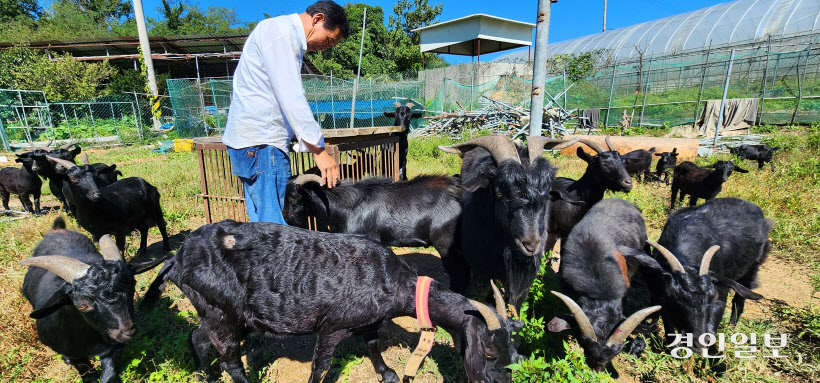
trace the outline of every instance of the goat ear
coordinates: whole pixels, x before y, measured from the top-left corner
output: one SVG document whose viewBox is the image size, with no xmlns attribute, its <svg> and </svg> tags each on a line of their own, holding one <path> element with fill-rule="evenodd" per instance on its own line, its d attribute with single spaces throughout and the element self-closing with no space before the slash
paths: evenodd
<svg viewBox="0 0 820 383">
<path fill-rule="evenodd" d="M 741 168 L 736 165 L 734 165 L 734 170 L 740 173 L 747 173 L 750 171 Z"/>
<path fill-rule="evenodd" d="M 485 347 L 483 342 L 482 335 L 476 330 L 482 327 L 477 325 L 472 321 L 482 321 L 474 316 L 469 322 L 473 322 L 463 328 L 465 344 L 464 360 L 465 368 L 469 381 L 483 381 L 485 378 L 484 374 L 486 363 Z M 484 337 L 489 336 L 489 331 L 486 331 Z"/>
<path fill-rule="evenodd" d="M 580 201 L 572 199 L 566 191 L 561 189 L 552 189 L 550 192 L 553 201 L 557 200 L 561 200 L 574 205 L 582 206 L 586 204 L 584 201 Z"/>
<path fill-rule="evenodd" d="M 70 152 L 75 156 L 79 155 L 80 154 L 82 150 L 81 147 L 77 146 L 75 146 Z"/>
<path fill-rule="evenodd" d="M 323 187 L 315 182 L 309 182 L 304 184 L 300 191 L 304 198 L 311 202 L 306 206 L 314 206 L 321 207 L 322 211 L 314 211 L 317 209 L 311 209 L 313 213 L 317 213 L 326 214 L 329 210 L 329 200 Z"/>
<path fill-rule="evenodd" d="M 387 117 L 389 117 L 394 118 L 395 116 L 395 112 L 384 112 L 384 116 Z"/>
<path fill-rule="evenodd" d="M 116 164 L 111 164 L 113 165 L 107 166 L 108 167 L 101 169 L 99 172 L 98 170 L 98 174 L 103 174 L 112 172 L 116 170 Z"/>
<path fill-rule="evenodd" d="M 422 117 L 423 113 L 421 112 L 412 112 L 411 117 L 411 119 L 416 119 Z"/>
<path fill-rule="evenodd" d="M 566 330 L 570 330 L 575 323 L 574 318 L 570 315 L 560 315 L 555 317 L 549 322 L 547 327 L 550 332 L 561 332 Z"/>
<path fill-rule="evenodd" d="M 65 286 L 59 290 L 45 303 L 45 307 L 34 311 L 29 314 L 29 317 L 35 319 L 41 319 L 53 313 L 59 309 L 64 306 L 72 303 L 70 297 L 66 294 L 65 290 Z"/>
<path fill-rule="evenodd" d="M 716 284 L 723 286 L 728 287 L 734 290 L 737 294 L 746 299 L 757 300 L 764 298 L 763 296 L 752 291 L 748 289 L 748 288 L 733 280 L 713 272 L 709 272 L 709 275 L 715 280 Z"/>
<path fill-rule="evenodd" d="M 593 157 L 588 154 L 580 147 L 578 147 L 576 152 L 578 157 L 588 163 L 591 163 Z"/>
<path fill-rule="evenodd" d="M 619 246 L 618 251 L 628 260 L 632 260 L 637 261 L 641 268 L 648 269 L 654 272 L 665 272 L 659 262 L 644 252 L 640 250 L 625 246 Z"/>
<path fill-rule="evenodd" d="M 138 262 L 133 261 L 128 264 L 129 267 L 132 271 L 134 275 L 140 274 L 150 270 L 157 266 L 163 262 L 168 258 L 166 257 L 160 257 L 162 258 L 150 260 Z"/>
<path fill-rule="evenodd" d="M 25 160 L 22 158 L 18 158 L 14 160 L 16 161 L 15 162 L 19 163 L 23 163 Z"/>
<path fill-rule="evenodd" d="M 32 154 L 29 152 L 25 152 L 23 153 L 14 154 L 19 158 L 30 158 L 28 157 Z"/>
<path fill-rule="evenodd" d="M 662 153 L 654 153 L 655 157 L 656 156 L 662 157 Z"/>
</svg>

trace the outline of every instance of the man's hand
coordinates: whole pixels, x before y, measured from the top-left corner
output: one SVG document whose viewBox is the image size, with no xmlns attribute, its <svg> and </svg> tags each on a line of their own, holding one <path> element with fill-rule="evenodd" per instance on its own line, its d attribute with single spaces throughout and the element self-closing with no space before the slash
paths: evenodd
<svg viewBox="0 0 820 383">
<path fill-rule="evenodd" d="M 318 147 L 305 143 L 308 148 L 314 155 L 314 159 L 318 168 L 321 172 L 325 185 L 329 188 L 335 187 L 340 178 L 339 174 L 338 165 L 334 158 L 328 154 L 324 147 Z"/>
</svg>

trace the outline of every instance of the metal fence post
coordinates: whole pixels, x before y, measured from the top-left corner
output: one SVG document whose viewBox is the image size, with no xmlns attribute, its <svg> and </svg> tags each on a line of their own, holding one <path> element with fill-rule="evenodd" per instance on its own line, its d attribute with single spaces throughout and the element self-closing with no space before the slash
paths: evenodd
<svg viewBox="0 0 820 383">
<path fill-rule="evenodd" d="M 333 129 L 336 129 L 336 124 L 334 100 L 334 95 L 333 76 L 332 69 L 330 72 L 331 103 L 331 107 L 332 119 Z"/>
<path fill-rule="evenodd" d="M 699 114 L 699 109 L 700 103 L 702 99 L 702 95 L 706 76 L 708 69 L 709 61 L 711 50 L 711 45 L 712 41 L 710 39 L 709 49 L 708 47 L 706 58 L 703 69 L 703 72 L 701 78 L 698 99 L 695 107 L 695 111 L 693 129 L 698 120 Z"/>
<path fill-rule="evenodd" d="M 762 123 L 762 115 L 764 111 L 765 95 L 765 89 L 767 85 L 768 67 L 769 60 L 770 56 L 771 40 L 771 36 L 769 36 L 767 40 L 767 48 L 765 64 L 764 69 L 764 75 L 762 85 L 760 100 L 760 109 L 758 115 L 757 123 L 760 124 Z"/>
<path fill-rule="evenodd" d="M 113 101 L 108 104 L 110 105 L 111 113 L 111 117 L 114 124 L 115 130 L 117 137 L 119 143 L 122 144 L 122 140 L 120 136 L 118 127 L 115 117 L 114 119 L 114 114 Z"/>
<path fill-rule="evenodd" d="M 93 114 L 93 110 L 90 103 L 85 103 L 88 105 L 90 118 L 95 135 L 96 140 L 98 145 L 101 145 L 99 134 L 96 128 L 96 126 Z"/>
<path fill-rule="evenodd" d="M 644 95 L 643 99 L 639 125 L 643 126 L 643 121 L 646 103 L 646 101 L 648 90 L 650 80 L 652 64 L 653 60 L 651 58 L 649 61 L 647 73 L 645 86 L 644 89 Z"/>
<path fill-rule="evenodd" d="M 141 142 L 142 140 L 143 142 L 142 128 L 141 130 L 140 125 L 138 121 L 137 112 L 136 113 L 137 107 L 136 108 L 134 104 L 131 104 L 133 115 L 134 113 L 135 122 L 135 126 L 137 130 L 138 136 Z"/>
<path fill-rule="evenodd" d="M 369 80 L 369 86 L 370 84 L 369 91 L 370 105 L 371 123 L 371 127 L 375 126 L 374 121 L 373 97 L 373 85 L 372 76 Z"/>
<path fill-rule="evenodd" d="M 6 151 L 11 151 L 11 150 L 8 139 L 5 133 L 5 127 L 2 121 L 2 119 L 0 119 L 0 140 L 2 140 L 2 142 L 3 146 Z"/>
<path fill-rule="evenodd" d="M 725 103 L 730 82 L 731 71 L 734 58 L 735 54 L 735 50 L 733 49 L 731 50 L 730 59 L 728 65 L 722 98 L 720 108 L 718 122 L 717 121 L 715 136 L 713 142 L 713 146 L 717 146 L 717 141 L 719 134 L 721 125 L 723 121 Z"/>
<path fill-rule="evenodd" d="M 613 97 L 615 80 L 617 69 L 617 64 L 613 62 L 612 66 L 613 68 L 613 72 L 611 82 L 609 98 L 607 109 L 607 112 L 604 124 L 604 128 L 608 126 L 608 119 L 611 113 L 612 99 Z"/>
<path fill-rule="evenodd" d="M 68 130 L 69 135 L 69 139 L 73 141 L 73 137 L 70 126 L 69 121 L 67 114 L 65 110 L 65 104 L 63 103 L 61 103 L 61 107 L 63 112 L 63 116 L 66 122 L 66 126 Z"/>
</svg>

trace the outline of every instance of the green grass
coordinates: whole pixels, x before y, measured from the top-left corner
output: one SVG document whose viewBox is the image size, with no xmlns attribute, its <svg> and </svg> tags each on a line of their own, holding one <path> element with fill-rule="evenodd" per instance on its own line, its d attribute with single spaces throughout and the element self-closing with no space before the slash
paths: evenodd
<svg viewBox="0 0 820 383">
<path fill-rule="evenodd" d="M 774 297 L 760 305 L 765 315 L 746 315 L 736 327 L 725 327 L 723 332 L 788 333 L 787 359 L 727 359 L 727 374 L 717 375 L 701 357 L 681 361 L 670 357 L 661 337 L 649 337 L 648 346 L 641 358 L 619 355 L 614 363 L 626 380 L 643 381 L 699 382 L 704 381 L 736 382 L 817 381 L 820 377 L 820 308 L 816 307 L 820 296 L 820 197 L 817 193 L 820 176 L 820 124 L 809 128 L 773 129 L 766 142 L 785 147 L 775 155 L 776 170 L 756 171 L 756 163 L 741 161 L 740 166 L 752 170 L 747 174 L 733 173 L 720 196 L 745 198 L 759 205 L 776 223 L 771 236 L 774 248 L 770 257 L 806 278 L 806 291 L 799 291 L 801 304 L 790 306 Z M 19 292 L 25 270 L 15 263 L 29 255 L 58 214 L 0 223 L 0 322 L 0 382 L 75 382 L 79 377 L 50 350 L 37 341 L 32 320 L 27 317 L 30 307 Z M 194 309 L 178 289 L 171 285 L 161 300 L 160 309 L 137 313 L 140 334 L 126 346 L 123 360 L 125 382 L 189 382 L 197 380 L 186 338 L 199 321 Z M 521 350 L 528 360 L 517 367 L 516 382 L 593 382 L 605 379 L 586 368 L 580 348 L 571 335 L 551 333 L 544 327 L 556 315 L 565 313 L 565 309 L 548 291 L 559 288 L 557 276 L 545 261 L 522 315 L 528 325 L 521 333 L 524 340 Z M 201 192 L 195 153 L 153 154 L 147 148 L 134 146 L 107 150 L 88 150 L 92 162 L 116 163 L 126 176 L 140 176 L 159 188 L 174 249 L 193 230 L 205 223 L 203 203 L 194 196 Z M 285 373 L 296 368 L 302 369 L 312 350 L 314 337 L 280 340 L 253 335 L 245 344 L 249 364 L 248 375 L 252 382 L 299 380 Z M 437 146 L 455 143 L 447 137 L 412 140 L 408 157 L 410 176 L 426 173 L 453 174 L 460 172 L 461 158 L 440 151 Z M 436 334 L 436 345 L 420 369 L 417 381 L 465 382 L 463 360 L 453 348 L 451 335 L 441 330 Z M 646 220 L 649 238 L 658 238 L 669 210 L 669 188 L 637 184 L 632 192 L 606 195 L 628 200 L 640 208 Z M 362 341 L 352 338 L 342 343 L 335 352 L 330 381 L 369 381 L 376 377 Z M 393 325 L 381 331 L 383 356 L 400 373 L 419 336 Z M 548 156 L 560 176 L 580 178 L 586 164 L 576 157 Z M 137 295 L 141 296 L 156 275 L 156 269 L 137 277 Z M 159 232 L 153 228 L 149 234 L 149 252 L 159 256 Z M 135 256 L 138 235 L 128 239 L 127 257 Z M 695 161 L 702 165 L 733 157 L 722 155 Z M 43 206 L 55 206 L 56 199 L 44 194 Z M 76 221 L 68 219 L 69 228 L 77 230 Z M 416 249 L 412 252 L 430 252 L 426 249 Z"/>
</svg>

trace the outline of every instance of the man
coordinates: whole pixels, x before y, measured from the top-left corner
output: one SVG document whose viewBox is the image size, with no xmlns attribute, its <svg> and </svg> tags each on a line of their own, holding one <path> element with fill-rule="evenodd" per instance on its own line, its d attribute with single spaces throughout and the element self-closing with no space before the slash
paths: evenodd
<svg viewBox="0 0 820 383">
<path fill-rule="evenodd" d="M 307 102 L 301 80 L 302 57 L 306 51 L 323 51 L 336 45 L 349 34 L 349 26 L 344 9 L 332 1 L 320 1 L 307 8 L 304 13 L 280 16 L 261 21 L 250 34 L 244 46 L 242 55 L 234 75 L 232 100 L 222 142 L 227 145 L 234 173 L 243 181 L 247 212 L 252 222 L 264 221 L 285 224 L 281 212 L 287 180 L 291 176 L 288 146 L 294 136 L 299 140 L 297 145 L 300 150 L 312 152 L 327 186 L 334 187 L 339 177 L 337 162 L 325 151 L 323 136 Z"/>
</svg>

